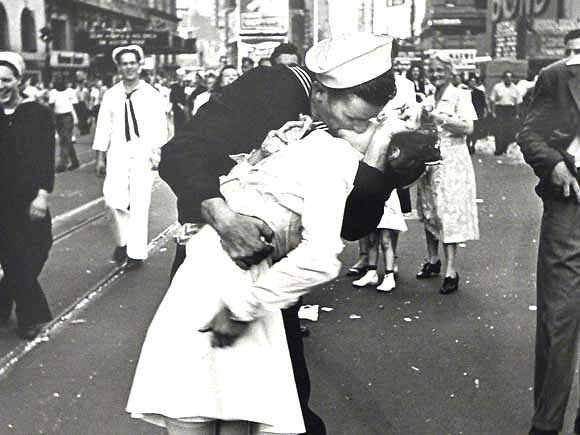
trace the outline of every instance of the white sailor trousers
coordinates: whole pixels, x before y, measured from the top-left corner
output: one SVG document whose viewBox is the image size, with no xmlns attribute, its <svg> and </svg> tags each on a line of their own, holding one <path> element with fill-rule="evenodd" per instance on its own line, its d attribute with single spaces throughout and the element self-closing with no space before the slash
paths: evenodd
<svg viewBox="0 0 580 435">
<path fill-rule="evenodd" d="M 135 140 L 126 144 L 125 152 L 109 152 L 107 156 L 107 174 L 104 182 L 103 191 L 105 202 L 112 211 L 113 233 L 117 246 L 126 246 L 128 257 L 141 260 L 147 258 L 148 230 L 148 221 L 151 198 L 151 191 L 156 172 L 151 169 L 149 160 L 150 148 Z"/>
</svg>

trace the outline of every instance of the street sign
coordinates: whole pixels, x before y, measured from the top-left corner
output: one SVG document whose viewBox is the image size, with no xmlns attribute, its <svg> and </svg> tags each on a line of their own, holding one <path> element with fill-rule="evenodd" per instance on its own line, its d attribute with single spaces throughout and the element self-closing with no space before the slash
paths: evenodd
<svg viewBox="0 0 580 435">
<path fill-rule="evenodd" d="M 115 47 L 134 44 L 141 46 L 146 53 L 154 53 L 163 50 L 167 50 L 170 46 L 170 35 L 169 31 L 154 31 L 150 30 L 142 31 L 129 30 L 109 29 L 89 31 L 88 38 L 89 50 L 96 52 L 103 52 Z"/>
<path fill-rule="evenodd" d="M 50 59 L 49 63 L 51 67 L 58 68 L 88 68 L 90 63 L 90 58 L 88 53 L 52 50 L 50 54 Z"/>
<path fill-rule="evenodd" d="M 286 34 L 288 30 L 289 12 L 288 2 L 281 2 L 277 0 L 241 0 L 240 5 L 240 34 Z"/>
</svg>

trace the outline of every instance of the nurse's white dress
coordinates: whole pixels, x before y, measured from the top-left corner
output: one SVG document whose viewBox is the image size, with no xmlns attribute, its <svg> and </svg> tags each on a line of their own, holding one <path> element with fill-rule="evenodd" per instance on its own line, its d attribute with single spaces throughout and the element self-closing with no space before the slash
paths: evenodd
<svg viewBox="0 0 580 435">
<path fill-rule="evenodd" d="M 346 142 L 321 131 L 315 131 L 302 140 L 282 150 L 254 166 L 242 162 L 221 180 L 221 191 L 229 206 L 238 212 L 261 218 L 275 231 L 273 257 L 246 271 L 239 269 L 222 249 L 217 233 L 207 225 L 187 243 L 187 258 L 178 271 L 149 328 L 138 364 L 127 408 L 133 416 L 164 426 L 163 416 L 193 421 L 201 419 L 242 420 L 261 423 L 261 430 L 276 433 L 304 433 L 304 428 L 280 309 L 291 305 L 312 287 L 335 278 L 341 269 L 337 257 L 344 247 L 340 235 L 345 202 L 351 189 L 361 155 Z M 214 316 L 223 303 L 241 320 L 255 319 L 246 333 L 231 348 L 217 349 L 210 347 L 210 334 L 197 331 Z"/>
</svg>

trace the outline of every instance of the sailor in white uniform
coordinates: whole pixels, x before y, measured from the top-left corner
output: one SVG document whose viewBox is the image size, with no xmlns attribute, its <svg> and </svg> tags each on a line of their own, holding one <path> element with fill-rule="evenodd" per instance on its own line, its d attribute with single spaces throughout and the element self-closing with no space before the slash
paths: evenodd
<svg viewBox="0 0 580 435">
<path fill-rule="evenodd" d="M 160 148 L 168 141 L 167 123 L 164 100 L 157 90 L 140 78 L 144 51 L 138 46 L 117 47 L 113 52 L 113 58 L 122 77 L 121 81 L 105 92 L 99 112 L 93 146 L 97 153 L 97 174 L 106 174 L 103 188 L 104 200 L 112 212 L 116 245 L 113 258 L 128 269 L 139 268 L 147 257 L 148 227 L 148 218 L 152 185 L 160 156 Z"/>
</svg>

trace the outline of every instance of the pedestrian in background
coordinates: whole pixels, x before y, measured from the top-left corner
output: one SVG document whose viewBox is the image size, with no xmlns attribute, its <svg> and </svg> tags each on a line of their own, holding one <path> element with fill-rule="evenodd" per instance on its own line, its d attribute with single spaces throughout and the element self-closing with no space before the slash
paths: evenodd
<svg viewBox="0 0 580 435">
<path fill-rule="evenodd" d="M 540 72 L 522 129 L 517 138 L 526 162 L 532 167 L 539 180 L 536 190 L 543 202 L 543 208 L 538 255 L 537 284 L 537 311 L 534 388 L 534 412 L 530 435 L 556 435 L 562 430 L 565 413 L 577 366 L 578 339 L 580 328 L 580 227 L 577 222 L 580 211 L 580 188 L 578 184 L 578 168 L 580 164 L 580 58 L 580 29 L 568 33 L 565 38 L 566 48 L 571 57 L 552 64 Z M 580 412 L 575 419 L 574 432 L 580 435 Z"/>
<path fill-rule="evenodd" d="M 66 87 L 63 79 L 60 77 L 54 80 L 54 87 L 49 93 L 49 104 L 54 114 L 56 129 L 59 140 L 59 150 L 57 163 L 55 169 L 57 173 L 75 169 L 79 167 L 79 161 L 77 156 L 73 139 L 76 114 L 70 92 Z"/>
<path fill-rule="evenodd" d="M 509 145 L 514 142 L 519 116 L 519 107 L 523 100 L 521 95 L 517 88 L 513 83 L 513 73 L 510 71 L 505 71 L 503 75 L 503 80 L 497 83 L 492 89 L 489 99 L 492 117 L 494 121 L 495 151 L 494 154 L 497 156 L 505 154 Z"/>
<path fill-rule="evenodd" d="M 46 297 L 38 281 L 38 277 L 47 259 L 52 243 L 51 220 L 49 209 L 49 197 L 54 185 L 54 129 L 52 116 L 49 109 L 36 101 L 25 101 L 19 93 L 20 80 L 25 70 L 24 60 L 19 54 L 12 52 L 0 52 L 0 103 L 2 110 L 0 114 L 0 261 L 4 274 L 0 283 L 0 325 L 7 325 L 15 305 L 18 335 L 24 339 L 33 339 L 52 318 Z"/>
<path fill-rule="evenodd" d="M 195 115 L 199 109 L 201 107 L 208 102 L 212 94 L 220 95 L 224 87 L 232 83 L 239 77 L 239 73 L 237 69 L 234 65 L 227 65 L 222 68 L 222 70 L 210 89 L 209 85 L 207 91 L 197 96 L 194 101 L 194 107 L 193 105 L 192 115 Z"/>
<path fill-rule="evenodd" d="M 472 74 L 467 82 L 471 92 L 471 100 L 477 115 L 477 120 L 474 120 L 474 128 L 473 133 L 467 136 L 467 144 L 470 154 L 475 154 L 475 145 L 478 140 L 486 137 L 486 131 L 485 124 L 488 114 L 487 98 L 484 92 L 479 87 L 479 82 L 477 77 Z"/>
<path fill-rule="evenodd" d="M 465 137 L 473 132 L 473 122 L 477 116 L 471 100 L 471 93 L 451 83 L 454 71 L 452 62 L 448 57 L 437 55 L 429 61 L 429 73 L 431 81 L 436 88 L 435 95 L 427 97 L 422 103 L 423 108 L 422 121 L 426 124 L 436 127 L 439 133 L 442 161 L 441 165 L 428 167 L 425 176 L 417 183 L 417 212 L 425 230 L 428 258 L 417 275 L 418 279 L 430 278 L 440 273 L 442 265 L 439 256 L 439 243 L 443 244 L 445 259 L 444 277 L 440 293 L 449 294 L 459 290 L 459 275 L 456 267 L 457 245 L 468 240 L 477 240 L 479 236 L 475 176 Z"/>
<path fill-rule="evenodd" d="M 249 57 L 243 57 L 242 60 L 241 64 L 241 68 L 242 74 L 243 74 L 252 69 L 253 67 L 254 69 L 254 60 Z"/>
<path fill-rule="evenodd" d="M 282 43 L 276 47 L 271 54 L 270 59 L 272 65 L 281 65 L 296 66 L 300 65 L 302 61 L 301 56 L 297 48 L 294 44 L 290 43 Z"/>
<path fill-rule="evenodd" d="M 413 82 L 417 102 L 420 103 L 426 96 L 425 82 L 424 71 L 422 67 L 418 65 L 412 65 L 410 69 L 407 71 L 406 78 Z"/>
<path fill-rule="evenodd" d="M 124 264 L 127 270 L 135 269 L 141 266 L 147 257 L 148 221 L 152 185 L 160 156 L 160 149 L 167 141 L 167 133 L 166 102 L 156 89 L 139 78 L 144 57 L 141 47 L 134 45 L 113 49 L 113 59 L 122 77 L 122 81 L 115 85 L 105 93 L 98 116 L 93 146 L 97 153 L 96 171 L 99 176 L 106 172 L 103 189 L 104 200 L 112 212 L 116 247 L 113 253 L 113 259 L 120 264 Z"/>
</svg>

